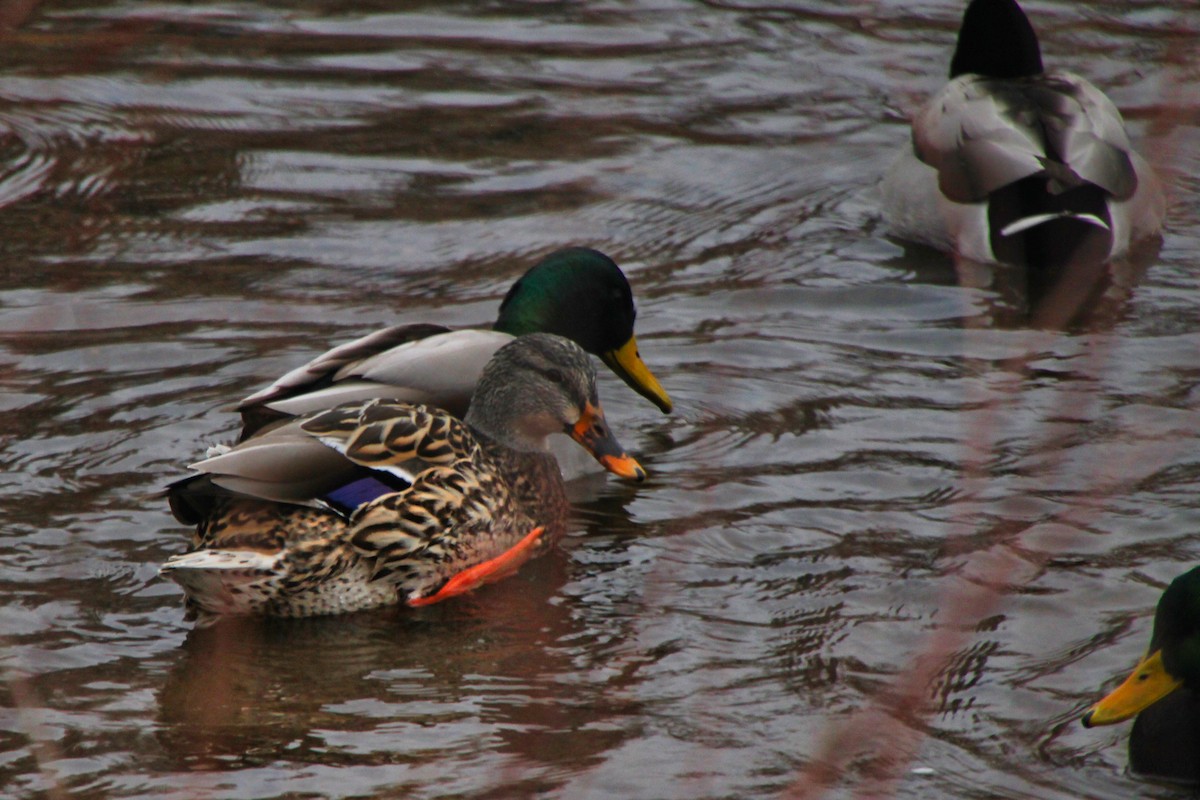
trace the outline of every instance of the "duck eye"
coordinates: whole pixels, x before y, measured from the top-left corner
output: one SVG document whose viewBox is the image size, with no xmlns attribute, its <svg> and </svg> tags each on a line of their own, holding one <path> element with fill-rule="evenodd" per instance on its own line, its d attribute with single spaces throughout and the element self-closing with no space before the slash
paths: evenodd
<svg viewBox="0 0 1200 800">
<path fill-rule="evenodd" d="M 553 368 L 545 372 L 545 377 L 551 382 L 560 385 L 565 385 L 565 378 L 563 374 L 560 370 Z"/>
</svg>

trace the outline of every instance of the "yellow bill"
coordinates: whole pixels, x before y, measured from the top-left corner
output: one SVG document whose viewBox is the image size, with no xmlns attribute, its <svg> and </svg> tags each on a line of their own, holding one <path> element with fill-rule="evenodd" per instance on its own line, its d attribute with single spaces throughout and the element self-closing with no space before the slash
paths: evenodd
<svg viewBox="0 0 1200 800">
<path fill-rule="evenodd" d="M 1182 681 L 1171 676 L 1163 666 L 1161 649 L 1146 657 L 1122 684 L 1087 711 L 1081 720 L 1085 727 L 1113 724 L 1130 718 L 1169 694 L 1182 685 Z"/>
<path fill-rule="evenodd" d="M 629 340 L 619 348 L 602 353 L 601 358 L 607 366 L 633 389 L 652 402 L 665 413 L 670 413 L 673 408 L 673 403 L 658 381 L 641 358 L 635 337 L 631 336 Z"/>
</svg>

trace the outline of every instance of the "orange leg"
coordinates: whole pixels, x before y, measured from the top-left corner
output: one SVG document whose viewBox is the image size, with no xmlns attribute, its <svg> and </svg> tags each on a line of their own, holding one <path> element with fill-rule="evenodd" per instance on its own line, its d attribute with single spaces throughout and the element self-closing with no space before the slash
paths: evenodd
<svg viewBox="0 0 1200 800">
<path fill-rule="evenodd" d="M 410 606 L 427 606 L 469 592 L 486 583 L 497 581 L 514 573 L 530 556 L 540 537 L 544 531 L 544 527 L 538 526 L 511 548 L 498 556 L 464 570 L 455 575 L 436 593 L 426 597 L 411 599 L 406 602 Z"/>
</svg>

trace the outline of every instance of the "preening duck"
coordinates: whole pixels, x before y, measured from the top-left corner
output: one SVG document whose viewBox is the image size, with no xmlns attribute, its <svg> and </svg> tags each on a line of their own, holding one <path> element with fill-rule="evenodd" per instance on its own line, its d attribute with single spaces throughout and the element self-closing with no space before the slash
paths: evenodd
<svg viewBox="0 0 1200 800">
<path fill-rule="evenodd" d="M 1132 150 L 1120 112 L 1098 88 L 1072 72 L 1044 70 L 1036 33 L 1015 0 L 972 0 L 965 11 L 950 69 L 950 82 L 920 109 L 912 124 L 912 142 L 889 167 L 882 183 L 883 212 L 893 235 L 950 251 L 972 261 L 1009 263 L 1036 268 L 1059 266 L 1072 258 L 1105 261 L 1123 255 L 1133 243 L 1159 233 L 1165 210 L 1164 190 L 1148 164 Z"/>
<path fill-rule="evenodd" d="M 531 268 L 509 289 L 492 330 L 452 330 L 439 324 L 414 324 L 389 327 L 333 349 L 281 377 L 265 389 L 242 400 L 238 407 L 243 419 L 243 440 L 279 420 L 323 410 L 342 403 L 377 398 L 429 404 L 463 417 L 483 367 L 501 346 L 524 334 L 543 332 L 568 338 L 599 358 L 621 379 L 668 414 L 673 402 L 641 358 L 634 332 L 636 313 L 629 281 L 614 261 L 599 251 L 578 247 L 555 251 Z"/>
<path fill-rule="evenodd" d="M 1148 654 L 1120 686 L 1087 711 L 1082 720 L 1085 727 L 1114 724 L 1136 716 L 1129 741 L 1130 770 L 1138 775 L 1187 783 L 1200 783 L 1200 566 L 1178 577 L 1164 591 L 1157 606 Z"/>
<path fill-rule="evenodd" d="M 197 475 L 178 481 L 166 490 L 173 513 L 181 522 L 197 526 L 190 551 L 167 560 L 160 572 L 184 588 L 190 615 L 207 622 L 224 613 L 295 617 L 346 612 L 403 602 L 415 606 L 441 601 L 507 575 L 563 533 L 569 510 L 559 469 L 546 448 L 549 435 L 565 432 L 615 475 L 641 481 L 646 472 L 618 445 L 600 408 L 591 359 L 577 344 L 557 336 L 536 334 L 519 337 L 498 349 L 484 369 L 464 421 L 434 407 L 377 399 L 361 400 L 314 412 L 270 428 L 233 448 L 192 466 Z"/>
</svg>

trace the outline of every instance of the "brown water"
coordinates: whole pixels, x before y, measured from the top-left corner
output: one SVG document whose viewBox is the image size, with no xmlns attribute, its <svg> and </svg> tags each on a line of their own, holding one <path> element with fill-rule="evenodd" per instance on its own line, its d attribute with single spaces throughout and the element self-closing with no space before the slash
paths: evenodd
<svg viewBox="0 0 1200 800">
<path fill-rule="evenodd" d="M 1030 3 L 1050 63 L 1065 63 L 1108 88 L 1146 150 L 1173 173 L 1170 224 L 1161 249 L 1123 273 L 1089 320 L 1062 333 L 1031 333 L 1006 272 L 960 285 L 947 258 L 886 239 L 870 189 L 907 134 L 906 115 L 941 82 L 961 7 L 955 2 L 694 3 L 671 0 L 571 3 L 247 2 L 45 4 L 0 39 L 0 357 L 2 445 L 0 794 L 11 797 L 731 798 L 801 796 L 820 757 L 834 765 L 830 796 L 1110 798 L 1171 796 L 1172 791 L 1124 776 L 1126 726 L 1085 732 L 1076 717 L 1142 653 L 1160 587 L 1200 557 L 1200 271 L 1197 12 L 1150 2 Z M 434 320 L 460 325 L 488 320 L 509 283 L 543 253 L 569 243 L 601 247 L 625 266 L 639 299 L 642 351 L 679 406 L 664 418 L 608 375 L 601 386 L 610 421 L 654 475 L 646 485 L 593 485 L 579 505 L 577 535 L 511 580 L 445 606 L 294 623 L 241 623 L 192 632 L 156 566 L 185 547 L 186 533 L 149 494 L 236 427 L 227 405 L 324 348 L 386 324 Z M 909 691 L 882 717 L 881 695 Z M 6 3 L 0 17 L 21 19 L 22 3 Z"/>
</svg>

